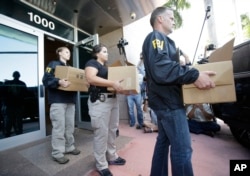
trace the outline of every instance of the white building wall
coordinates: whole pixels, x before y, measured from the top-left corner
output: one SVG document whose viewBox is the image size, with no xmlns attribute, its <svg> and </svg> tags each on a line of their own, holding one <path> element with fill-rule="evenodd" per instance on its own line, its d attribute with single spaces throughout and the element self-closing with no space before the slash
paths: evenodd
<svg viewBox="0 0 250 176">
<path fill-rule="evenodd" d="M 123 27 L 124 38 L 128 41 L 128 44 L 125 48 L 127 56 L 128 61 L 133 64 L 136 65 L 137 65 L 140 59 L 140 54 L 142 50 L 142 45 L 144 40 L 148 33 L 152 32 L 152 28 L 149 21 L 150 19 L 150 15 L 152 14 L 150 14 L 146 16 L 129 25 Z"/>
</svg>

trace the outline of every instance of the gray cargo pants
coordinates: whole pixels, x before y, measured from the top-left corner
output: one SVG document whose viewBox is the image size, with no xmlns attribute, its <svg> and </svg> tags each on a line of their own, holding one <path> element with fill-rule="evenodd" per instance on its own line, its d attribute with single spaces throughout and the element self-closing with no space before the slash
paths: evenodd
<svg viewBox="0 0 250 176">
<path fill-rule="evenodd" d="M 50 109 L 50 117 L 52 124 L 52 142 L 51 140 L 52 148 L 52 157 L 58 158 L 63 157 L 65 152 L 67 152 L 71 151 L 75 149 L 74 143 L 74 139 L 73 132 L 74 134 L 75 116 L 75 104 L 56 103 L 52 103 Z"/>
<path fill-rule="evenodd" d="M 117 98 L 105 98 L 107 99 L 103 102 L 102 102 L 98 100 L 97 101 L 93 103 L 89 100 L 88 99 L 89 114 L 91 118 L 91 124 L 94 131 L 94 147 L 94 156 L 96 160 L 96 167 L 98 170 L 102 170 L 108 168 L 108 164 L 107 161 L 112 160 L 114 160 L 118 158 L 116 151 L 115 138 L 116 140 L 116 130 L 118 129 L 119 119 L 119 110 L 118 105 Z"/>
</svg>

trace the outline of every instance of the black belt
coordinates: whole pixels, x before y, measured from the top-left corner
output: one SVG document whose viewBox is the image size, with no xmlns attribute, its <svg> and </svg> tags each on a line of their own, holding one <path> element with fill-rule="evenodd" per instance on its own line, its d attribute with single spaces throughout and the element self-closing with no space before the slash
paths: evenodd
<svg viewBox="0 0 250 176">
<path fill-rule="evenodd" d="M 99 99 L 102 103 L 103 102 L 107 99 L 105 98 L 116 98 L 116 94 L 112 93 L 99 93 Z"/>
<path fill-rule="evenodd" d="M 108 93 L 107 98 L 116 98 L 116 94 L 109 94 Z"/>
</svg>

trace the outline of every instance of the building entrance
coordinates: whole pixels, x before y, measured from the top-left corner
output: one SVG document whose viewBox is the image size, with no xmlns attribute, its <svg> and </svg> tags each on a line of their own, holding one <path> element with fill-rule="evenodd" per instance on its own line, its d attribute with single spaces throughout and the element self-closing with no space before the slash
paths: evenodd
<svg viewBox="0 0 250 176">
<path fill-rule="evenodd" d="M 56 49 L 62 46 L 66 46 L 71 50 L 72 54 L 69 64 L 74 67 L 83 69 L 86 62 L 91 58 L 90 51 L 86 48 L 86 44 L 81 43 L 75 46 L 74 36 L 77 36 L 78 40 L 84 40 L 90 35 L 79 30 L 75 31 L 73 27 L 51 17 L 43 14 L 35 9 L 31 9 L 19 3 L 14 3 L 14 1 L 10 1 L 9 5 L 5 3 L 6 8 L 1 8 L 0 13 L 0 77 L 0 151 L 41 139 L 51 134 L 51 124 L 49 114 L 49 106 L 47 102 L 47 96 L 42 81 L 45 68 L 50 61 L 56 59 Z M 90 121 L 87 104 L 88 92 L 79 92 L 76 110 L 76 126 L 80 128 L 91 129 Z M 15 5 L 16 9 L 21 9 L 22 15 L 14 13 L 9 17 L 10 14 L 8 8 Z M 32 21 L 27 22 L 31 14 L 36 14 L 36 24 Z M 18 102 L 15 110 L 9 105 Z M 53 26 L 46 26 L 47 22 Z M 13 85 L 14 81 L 18 82 Z M 91 39 L 89 44 L 92 44 Z"/>
</svg>

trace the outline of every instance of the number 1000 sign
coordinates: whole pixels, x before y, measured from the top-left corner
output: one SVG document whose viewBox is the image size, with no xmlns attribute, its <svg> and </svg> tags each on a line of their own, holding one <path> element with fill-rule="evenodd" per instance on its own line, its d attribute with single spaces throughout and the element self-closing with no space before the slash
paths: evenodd
<svg viewBox="0 0 250 176">
<path fill-rule="evenodd" d="M 28 12 L 28 14 L 30 18 L 29 20 L 32 22 L 34 22 L 39 25 L 41 25 L 46 28 L 50 28 L 48 29 L 53 30 L 55 29 L 55 25 L 52 21 L 48 21 L 46 18 L 42 18 L 38 15 L 37 14 L 33 14 L 33 12 Z"/>
</svg>

